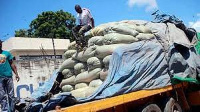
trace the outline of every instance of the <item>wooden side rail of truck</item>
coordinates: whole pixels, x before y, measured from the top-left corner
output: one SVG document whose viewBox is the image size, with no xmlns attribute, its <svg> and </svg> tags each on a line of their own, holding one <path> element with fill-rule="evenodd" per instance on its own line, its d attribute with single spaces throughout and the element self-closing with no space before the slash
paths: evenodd
<svg viewBox="0 0 200 112">
<path fill-rule="evenodd" d="M 142 90 L 121 95 L 113 97 L 89 102 L 80 104 L 56 110 L 58 112 L 164 112 L 172 112 L 176 111 L 180 112 L 184 111 L 191 111 L 191 106 L 196 106 L 200 105 L 200 89 L 188 91 L 189 90 L 187 89 L 192 87 L 197 88 L 188 83 L 179 83 L 181 84 L 172 85 L 162 88 L 151 90 Z"/>
</svg>

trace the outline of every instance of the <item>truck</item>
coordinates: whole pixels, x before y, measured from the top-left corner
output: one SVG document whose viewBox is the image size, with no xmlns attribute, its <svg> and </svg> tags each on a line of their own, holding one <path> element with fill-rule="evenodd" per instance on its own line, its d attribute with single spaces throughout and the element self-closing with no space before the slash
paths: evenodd
<svg viewBox="0 0 200 112">
<path fill-rule="evenodd" d="M 189 82 L 179 82 L 181 83 L 174 84 L 161 88 L 150 90 L 141 90 L 121 95 L 103 99 L 87 102 L 64 108 L 57 108 L 56 111 L 60 112 L 188 112 L 190 111 L 195 112 L 199 112 L 200 102 L 200 86 L 197 84 Z M 200 33 L 198 33 L 198 40 L 200 37 Z M 197 51 L 199 51 L 199 47 L 196 47 Z"/>
<path fill-rule="evenodd" d="M 181 112 L 194 111 L 199 112 L 198 107 L 200 104 L 200 92 L 199 85 L 186 82 L 183 82 L 178 84 L 172 85 L 162 88 L 151 90 L 142 90 L 121 95 L 99 100 L 84 103 L 60 109 L 60 108 L 55 109 L 58 112 L 163 112 Z"/>
<path fill-rule="evenodd" d="M 99 87 L 97 91 L 93 93 L 88 100 L 88 96 L 84 96 L 85 100 L 79 100 L 80 97 L 77 97 L 71 93 L 76 98 L 77 102 L 71 106 L 62 106 L 61 102 L 52 106 L 50 101 L 44 105 L 42 100 L 39 105 L 41 109 L 50 107 L 53 111 L 62 112 L 163 112 L 161 111 L 168 112 L 198 111 L 200 103 L 200 93 L 198 77 L 200 72 L 199 69 L 200 64 L 199 61 L 199 57 L 190 45 L 194 43 L 192 38 L 190 42 L 184 31 L 176 27 L 177 24 L 170 23 L 162 24 L 158 24 L 142 21 L 123 21 L 118 23 L 125 24 L 126 28 L 133 27 L 127 25 L 134 25 L 134 29 L 136 27 L 138 32 L 144 32 L 140 39 L 145 37 L 145 35 L 150 36 L 143 40 L 121 47 L 119 47 L 115 50 L 111 52 L 108 46 L 110 46 L 105 44 L 106 52 L 96 48 L 94 52 L 91 46 L 84 53 L 88 50 L 90 56 L 93 52 L 95 54 L 87 58 L 87 55 L 82 55 L 82 57 L 78 57 L 78 51 L 76 55 L 75 60 L 73 60 L 73 56 L 60 67 L 58 76 L 64 76 L 62 72 L 65 69 L 74 68 L 75 64 L 67 63 L 70 59 L 74 63 L 76 59 L 82 62 L 85 57 L 87 61 L 94 56 L 101 59 L 112 54 L 112 58 L 109 62 L 109 71 L 108 76 Z M 156 34 L 152 34 L 152 31 L 145 28 L 144 24 L 155 30 Z M 60 78 L 62 79 L 51 85 L 55 84 L 60 85 L 66 79 Z M 95 32 L 103 31 L 108 28 L 97 28 L 92 31 L 99 30 Z M 192 36 L 196 36 L 195 31 L 189 29 L 188 32 L 194 32 Z M 77 77 L 73 74 L 74 79 L 71 81 L 74 83 Z M 172 40 L 172 43 L 168 44 L 167 39 Z M 174 78 L 181 79 L 176 81 L 171 80 Z M 137 34 L 139 39 L 141 33 Z M 62 92 L 70 93 L 68 90 Z M 65 83 L 65 85 L 70 85 L 70 83 Z M 120 31 L 124 28 L 119 27 Z M 124 29 L 125 33 L 129 30 Z M 113 36 L 110 36 L 115 38 L 117 34 Z M 64 101 L 65 102 L 71 102 L 68 100 Z M 83 74 L 75 74 L 79 76 Z M 50 90 L 50 93 L 55 92 Z M 110 24 L 106 25 L 110 27 Z M 144 28 L 142 30 L 138 28 Z M 87 88 L 86 91 L 90 91 Z M 194 57 L 189 58 L 190 56 Z M 94 39 L 95 35 L 93 35 Z M 121 38 L 121 34 L 119 38 Z M 95 78 L 91 80 L 97 79 Z M 79 82 L 75 84 L 81 83 Z"/>
</svg>

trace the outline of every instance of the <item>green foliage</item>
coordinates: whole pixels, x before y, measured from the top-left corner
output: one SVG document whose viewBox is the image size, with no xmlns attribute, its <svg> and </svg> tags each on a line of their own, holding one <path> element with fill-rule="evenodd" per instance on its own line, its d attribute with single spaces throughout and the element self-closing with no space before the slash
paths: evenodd
<svg viewBox="0 0 200 112">
<path fill-rule="evenodd" d="M 67 12 L 65 12 L 62 10 L 54 12 L 52 11 L 42 12 L 42 13 L 38 15 L 38 17 L 31 22 L 29 26 L 30 28 L 28 31 L 20 29 L 19 31 L 15 31 L 15 35 L 17 36 L 19 35 L 25 37 L 23 36 L 33 37 L 50 38 L 66 39 L 64 38 L 68 39 L 73 40 L 72 32 L 71 31 L 73 26 L 75 26 L 75 21 L 76 21 L 73 15 Z M 66 20 L 68 23 L 67 27 L 66 25 Z"/>
<path fill-rule="evenodd" d="M 27 37 L 28 35 L 28 31 L 24 29 L 18 29 L 20 30 L 16 30 L 15 33 L 15 37 Z"/>
</svg>

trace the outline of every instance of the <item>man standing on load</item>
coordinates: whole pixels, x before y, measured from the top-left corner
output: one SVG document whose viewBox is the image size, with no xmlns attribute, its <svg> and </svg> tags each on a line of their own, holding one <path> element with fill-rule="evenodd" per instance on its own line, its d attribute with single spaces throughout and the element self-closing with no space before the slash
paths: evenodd
<svg viewBox="0 0 200 112">
<path fill-rule="evenodd" d="M 84 33 L 88 31 L 93 28 L 94 28 L 94 20 L 89 9 L 79 7 L 81 6 L 79 5 L 75 5 L 75 9 L 77 13 L 77 15 L 78 25 L 72 28 L 72 32 L 76 40 L 77 45 L 81 46 L 82 48 L 86 46 L 87 45 L 87 41 L 84 36 Z"/>
<path fill-rule="evenodd" d="M 14 99 L 15 101 L 14 92 L 14 88 L 12 76 L 12 70 L 15 74 L 15 77 L 18 82 L 20 78 L 19 78 L 15 64 L 13 62 L 13 57 L 10 52 L 2 50 L 2 42 L 0 39 L 0 103 L 2 112 L 14 112 Z"/>
</svg>

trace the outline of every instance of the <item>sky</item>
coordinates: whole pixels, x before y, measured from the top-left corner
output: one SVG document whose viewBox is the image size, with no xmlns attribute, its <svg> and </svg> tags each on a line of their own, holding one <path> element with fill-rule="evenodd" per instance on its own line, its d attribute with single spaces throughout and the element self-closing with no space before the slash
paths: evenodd
<svg viewBox="0 0 200 112">
<path fill-rule="evenodd" d="M 191 27 L 195 28 L 200 33 L 200 0 L 0 0 L 0 39 L 5 41 L 7 39 L 14 36 L 15 30 L 24 29 L 28 29 L 30 22 L 36 18 L 38 14 L 40 14 L 45 11 L 54 11 L 63 10 L 68 12 L 76 16 L 76 11 L 75 13 L 74 6 L 78 3 L 81 7 L 90 9 L 90 10 L 95 21 L 95 26 L 97 26 L 104 23 L 123 20 L 145 20 L 149 21 L 153 20 L 153 16 L 151 15 L 154 11 L 158 10 L 162 13 L 171 14 L 169 15 L 174 15 L 184 22 L 187 27 Z"/>
</svg>

